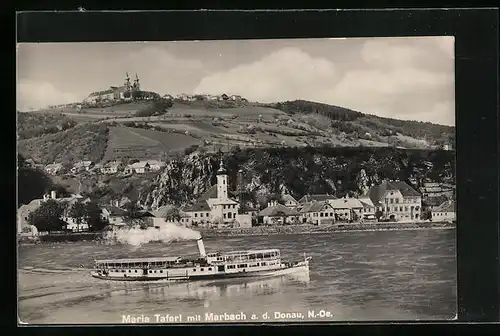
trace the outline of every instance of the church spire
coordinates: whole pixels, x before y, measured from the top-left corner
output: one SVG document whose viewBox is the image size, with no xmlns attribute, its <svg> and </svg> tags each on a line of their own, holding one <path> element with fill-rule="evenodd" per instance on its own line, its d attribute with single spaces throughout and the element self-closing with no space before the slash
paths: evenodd
<svg viewBox="0 0 500 336">
<path fill-rule="evenodd" d="M 223 163 L 222 156 L 220 159 L 220 163 L 218 171 L 218 175 L 226 174 L 226 170 Z"/>
<path fill-rule="evenodd" d="M 125 83 L 124 83 L 127 88 L 130 87 L 130 78 L 128 72 L 126 72 L 126 74 Z"/>
</svg>

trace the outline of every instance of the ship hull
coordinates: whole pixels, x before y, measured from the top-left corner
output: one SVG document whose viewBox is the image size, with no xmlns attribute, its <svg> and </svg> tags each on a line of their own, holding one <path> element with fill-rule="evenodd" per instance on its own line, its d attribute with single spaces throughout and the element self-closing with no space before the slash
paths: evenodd
<svg viewBox="0 0 500 336">
<path fill-rule="evenodd" d="M 170 281 L 175 282 L 184 281 L 215 280 L 241 278 L 257 278 L 279 276 L 290 274 L 305 272 L 309 272 L 309 263 L 306 261 L 299 263 L 296 265 L 285 268 L 273 270 L 266 270 L 250 272 L 220 273 L 214 274 L 194 275 L 178 277 L 160 276 L 150 276 L 146 275 L 142 276 L 135 276 L 121 277 L 104 275 L 95 271 L 91 272 L 92 277 L 103 280 L 120 281 L 148 281 L 146 282 L 155 281 Z"/>
</svg>

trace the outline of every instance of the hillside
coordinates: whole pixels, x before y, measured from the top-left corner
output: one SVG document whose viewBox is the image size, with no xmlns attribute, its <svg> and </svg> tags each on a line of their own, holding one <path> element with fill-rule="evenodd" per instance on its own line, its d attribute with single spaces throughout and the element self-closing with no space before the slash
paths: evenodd
<svg viewBox="0 0 500 336">
<path fill-rule="evenodd" d="M 61 185 L 53 181 L 41 170 L 31 167 L 27 165 L 25 159 L 22 155 L 18 155 L 17 159 L 18 175 L 18 191 L 17 195 L 18 207 L 24 204 L 28 204 L 33 200 L 42 198 L 44 194 L 50 190 L 56 190 L 59 195 L 67 195 L 67 190 Z"/>
<path fill-rule="evenodd" d="M 405 121 L 374 116 L 336 106 L 306 101 L 296 101 L 268 104 L 246 102 L 196 101 L 189 102 L 174 100 L 173 104 L 160 104 L 156 101 L 143 100 L 93 108 L 68 107 L 51 110 L 53 114 L 36 112 L 26 113 L 19 121 L 18 129 L 34 129 L 37 120 L 44 118 L 48 120 L 76 120 L 81 123 L 102 121 L 109 126 L 109 136 L 90 139 L 86 142 L 79 140 L 83 135 L 77 131 L 66 133 L 61 131 L 59 127 L 52 137 L 45 135 L 22 142 L 20 147 L 36 160 L 43 162 L 53 162 L 64 158 L 64 163 L 73 162 L 78 158 L 90 155 L 96 162 L 102 160 L 107 161 L 120 158 L 155 159 L 168 156 L 174 152 L 191 152 L 193 146 L 202 147 L 204 152 L 228 151 L 231 147 L 251 148 L 312 147 L 395 147 L 411 149 L 431 149 L 447 144 L 454 146 L 454 127 L 445 126 L 413 121 Z M 161 115 L 145 117 L 137 116 L 156 108 L 162 108 Z M 76 136 L 74 141 L 66 138 Z M 61 150 L 66 154 L 55 154 Z"/>
<path fill-rule="evenodd" d="M 55 162 L 61 163 L 67 165 L 80 160 L 90 160 L 97 162 L 102 159 L 107 146 L 108 131 L 108 125 L 101 123 L 92 123 L 80 125 L 68 130 L 35 138 L 27 139 L 18 141 L 18 149 L 21 154 L 31 158 L 36 162 L 47 164 Z"/>
<path fill-rule="evenodd" d="M 422 180 L 428 178 L 438 182 L 454 183 L 455 160 L 453 152 L 439 150 L 435 151 L 425 150 L 403 150 L 392 148 L 339 148 L 325 147 L 321 148 L 283 148 L 234 150 L 224 156 L 232 190 L 236 190 L 238 178 L 243 189 L 243 199 L 255 201 L 262 195 L 278 193 L 285 190 L 298 199 L 305 194 L 329 193 L 339 196 L 345 195 L 346 191 L 361 192 L 362 188 L 378 182 L 383 179 L 396 179 L 415 182 L 414 186 L 419 187 Z M 142 190 L 140 200 L 146 205 L 154 207 L 169 204 L 176 204 L 180 205 L 194 201 L 200 195 L 216 182 L 216 172 L 218 168 L 218 155 L 194 153 L 179 160 L 171 161 L 159 176 Z M 367 181 L 360 181 L 358 175 L 361 169 L 366 171 Z M 243 174 L 238 177 L 238 172 L 241 168 Z"/>
<path fill-rule="evenodd" d="M 48 114 L 62 114 L 78 122 L 90 122 L 112 118 L 132 117 L 139 111 L 149 108 L 153 103 L 152 101 L 148 101 L 140 100 L 141 101 L 107 104 L 103 104 L 99 107 L 90 107 L 82 106 L 78 108 L 75 103 L 75 106 L 58 107 L 44 109 L 36 112 L 30 112 L 33 114 L 37 114 L 41 113 Z"/>
<path fill-rule="evenodd" d="M 394 119 L 375 116 L 337 106 L 300 100 L 271 104 L 270 106 L 290 114 L 320 114 L 332 120 L 332 127 L 336 128 L 349 134 L 360 136 L 370 133 L 371 137 L 375 136 L 381 138 L 399 134 L 407 138 L 426 140 L 433 144 L 454 143 L 455 131 L 454 127 L 434 124 L 427 122 Z M 404 138 L 399 140 L 405 142 Z"/>
<path fill-rule="evenodd" d="M 76 122 L 72 119 L 60 113 L 37 113 L 17 112 L 17 129 L 18 139 L 26 139 L 36 137 L 47 134 L 51 134 L 72 128 L 76 125 Z"/>
<path fill-rule="evenodd" d="M 159 132 L 152 130 L 138 128 L 134 128 L 122 126 L 109 127 L 108 145 L 104 155 L 103 161 L 108 161 L 125 158 L 148 159 L 157 159 L 166 153 L 170 152 L 181 151 L 190 146 L 195 145 L 199 145 L 201 141 L 191 136 L 180 133 Z"/>
</svg>

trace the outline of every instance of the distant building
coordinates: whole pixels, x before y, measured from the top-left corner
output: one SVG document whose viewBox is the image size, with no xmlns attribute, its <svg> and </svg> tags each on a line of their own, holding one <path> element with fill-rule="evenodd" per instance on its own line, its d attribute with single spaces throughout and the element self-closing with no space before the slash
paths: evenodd
<svg viewBox="0 0 500 336">
<path fill-rule="evenodd" d="M 267 207 L 259 212 L 258 216 L 262 218 L 262 223 L 266 225 L 287 224 L 295 224 L 300 223 L 300 215 L 297 211 L 279 203 L 275 200 L 273 200 L 268 203 L 268 207 Z"/>
<path fill-rule="evenodd" d="M 349 221 L 354 220 L 361 220 L 363 217 L 363 212 L 364 206 L 361 201 L 355 198 L 343 197 L 345 198 L 329 200 L 328 202 L 332 207 L 336 216 L 339 220 Z"/>
<path fill-rule="evenodd" d="M 302 223 L 309 223 L 318 225 L 323 224 L 331 224 L 335 222 L 335 212 L 333 208 L 328 201 L 314 201 L 305 204 L 300 211 L 302 218 Z"/>
<path fill-rule="evenodd" d="M 94 104 L 101 101 L 126 100 L 132 98 L 134 93 L 140 91 L 140 86 L 139 79 L 137 74 L 133 84 L 130 83 L 130 78 L 127 72 L 124 85 L 117 87 L 111 85 L 109 89 L 95 92 L 93 92 L 82 102 L 89 104 Z"/>
<path fill-rule="evenodd" d="M 63 170 L 63 165 L 59 163 L 52 163 L 54 164 L 50 164 L 45 167 L 45 170 L 48 174 L 52 175 L 56 175 Z"/>
<path fill-rule="evenodd" d="M 456 213 L 455 202 L 451 200 L 444 202 L 439 206 L 435 208 L 431 211 L 431 217 L 433 222 L 445 221 L 447 222 L 456 220 Z"/>
<path fill-rule="evenodd" d="M 375 211 L 376 213 L 376 208 L 373 203 L 369 197 L 361 197 L 360 196 L 359 201 L 363 207 L 362 211 L 362 215 L 361 219 L 364 221 L 372 221 L 376 220 Z"/>
<path fill-rule="evenodd" d="M 29 215 L 37 209 L 46 201 L 51 199 L 60 202 L 66 202 L 70 206 L 75 202 L 82 199 L 82 195 L 73 195 L 69 197 L 62 198 L 58 198 L 56 191 L 51 191 L 50 193 L 43 195 L 43 199 L 36 199 L 32 200 L 29 204 L 20 206 L 17 211 L 17 224 L 18 232 L 22 232 L 23 228 L 30 226 L 28 221 L 29 219 Z"/>
<path fill-rule="evenodd" d="M 314 195 L 305 195 L 300 199 L 299 199 L 298 203 L 303 204 L 315 201 L 320 202 L 332 200 L 337 198 L 336 197 L 332 195 L 326 194 L 316 194 Z"/>
<path fill-rule="evenodd" d="M 104 174 L 115 174 L 119 172 L 123 169 L 124 166 L 122 162 L 120 161 L 111 161 L 113 162 L 109 162 L 106 164 L 101 168 L 101 172 Z"/>
<path fill-rule="evenodd" d="M 103 207 L 102 206 L 101 218 L 106 221 L 110 224 L 116 226 L 120 226 L 125 224 L 124 219 L 126 215 L 126 211 L 122 209 L 115 205 L 108 205 Z"/>
<path fill-rule="evenodd" d="M 84 171 L 89 171 L 92 167 L 93 164 L 92 161 L 79 161 L 71 168 L 71 172 L 74 173 L 76 173 Z"/>
<path fill-rule="evenodd" d="M 383 213 L 383 218 L 393 220 L 420 220 L 420 217 L 422 202 L 421 194 L 403 181 L 389 181 L 385 180 L 381 184 L 371 187 L 367 196 L 368 196 L 376 208 Z"/>
<path fill-rule="evenodd" d="M 210 223 L 217 223 L 224 224 L 235 223 L 238 212 L 239 212 L 240 203 L 233 199 L 235 192 L 228 192 L 228 176 L 221 160 L 219 169 L 217 173 L 217 184 L 211 187 L 205 194 L 200 197 L 196 203 L 183 209 L 184 212 L 190 215 L 192 225 L 196 225 Z"/>
<path fill-rule="evenodd" d="M 165 167 L 166 163 L 162 161 L 156 160 L 148 160 L 149 168 L 152 171 L 158 171 Z"/>
<path fill-rule="evenodd" d="M 127 171 L 130 171 L 138 174 L 142 174 L 146 173 L 150 171 L 150 165 L 148 161 L 140 161 L 135 163 L 134 163 L 127 166 Z"/>
<path fill-rule="evenodd" d="M 281 196 L 281 199 L 284 205 L 289 208 L 294 209 L 296 208 L 299 203 L 298 202 L 294 197 L 289 194 L 285 194 Z"/>
</svg>

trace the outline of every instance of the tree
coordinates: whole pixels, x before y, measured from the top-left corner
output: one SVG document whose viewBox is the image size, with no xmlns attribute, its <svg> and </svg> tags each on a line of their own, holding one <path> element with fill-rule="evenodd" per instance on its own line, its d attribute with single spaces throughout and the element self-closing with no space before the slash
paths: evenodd
<svg viewBox="0 0 500 336">
<path fill-rule="evenodd" d="M 181 217 L 178 208 L 172 207 L 166 211 L 165 218 L 168 221 L 179 221 Z"/>
<path fill-rule="evenodd" d="M 63 213 L 65 209 L 65 204 L 49 199 L 41 204 L 41 206 L 31 213 L 28 218 L 29 225 L 33 225 L 40 231 L 48 231 L 48 232 L 60 230 L 62 229 L 64 223 L 61 219 Z"/>
<path fill-rule="evenodd" d="M 91 231 L 100 231 L 105 228 L 106 224 L 107 225 L 106 221 L 103 220 L 101 216 L 101 209 L 97 203 L 93 201 L 92 201 L 90 202 L 89 202 L 84 205 L 84 209 L 85 219 L 88 224 Z"/>
<path fill-rule="evenodd" d="M 73 204 L 69 210 L 69 216 L 73 218 L 77 224 L 85 223 L 86 219 L 86 211 L 85 206 L 82 202 L 77 202 Z"/>
<path fill-rule="evenodd" d="M 126 214 L 127 212 L 126 216 L 130 219 L 136 219 L 141 217 L 141 210 L 139 206 L 138 206 L 136 202 L 128 202 L 125 206 Z"/>
<path fill-rule="evenodd" d="M 38 169 L 29 167 L 26 163 L 25 158 L 21 155 L 18 154 L 18 200 L 19 204 L 27 204 L 35 199 L 40 199 L 47 190 L 51 190 L 53 186 L 51 179 L 42 171 Z"/>
</svg>

